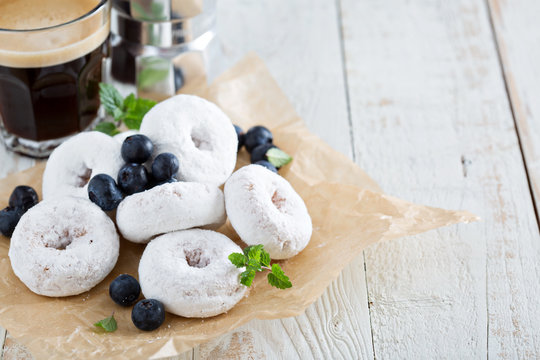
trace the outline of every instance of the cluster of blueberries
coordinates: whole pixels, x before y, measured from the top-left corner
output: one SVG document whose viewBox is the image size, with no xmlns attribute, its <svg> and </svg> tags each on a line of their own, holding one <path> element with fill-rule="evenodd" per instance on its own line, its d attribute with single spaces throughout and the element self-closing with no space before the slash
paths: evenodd
<svg viewBox="0 0 540 360">
<path fill-rule="evenodd" d="M 251 127 L 245 134 L 239 126 L 234 125 L 238 138 L 238 150 L 239 152 L 243 145 L 250 154 L 250 159 L 251 163 L 263 166 L 277 174 L 278 169 L 268 161 L 267 152 L 272 148 L 279 148 L 273 144 L 273 136 L 270 130 L 263 126 L 257 126 Z"/>
<path fill-rule="evenodd" d="M 11 194 L 9 198 L 9 206 L 0 211 L 0 233 L 7 237 L 11 237 L 14 230 L 20 219 L 25 212 L 38 203 L 38 196 L 36 192 L 32 187 L 22 185 L 16 187 Z"/>
<path fill-rule="evenodd" d="M 126 307 L 135 305 L 132 310 L 131 318 L 133 323 L 138 329 L 146 331 L 151 331 L 156 329 L 162 325 L 165 319 L 165 310 L 163 305 L 160 301 L 153 299 L 144 299 L 137 302 L 141 292 L 140 286 L 137 280 L 129 274 L 121 274 L 112 281 L 109 287 L 109 294 L 113 301 L 119 305 Z"/>
<path fill-rule="evenodd" d="M 161 153 L 154 159 L 151 165 L 151 174 L 147 169 L 145 164 L 150 158 L 153 152 L 154 146 L 150 139 L 146 135 L 138 134 L 127 137 L 124 141 L 121 148 L 121 155 L 126 164 L 118 171 L 117 181 L 107 174 L 98 174 L 91 179 L 88 186 L 88 191 L 89 199 L 100 207 L 103 211 L 110 211 L 116 208 L 125 196 L 144 191 L 165 183 L 177 182 L 175 175 L 179 169 L 179 163 L 178 159 L 174 154 L 168 153 Z"/>
</svg>

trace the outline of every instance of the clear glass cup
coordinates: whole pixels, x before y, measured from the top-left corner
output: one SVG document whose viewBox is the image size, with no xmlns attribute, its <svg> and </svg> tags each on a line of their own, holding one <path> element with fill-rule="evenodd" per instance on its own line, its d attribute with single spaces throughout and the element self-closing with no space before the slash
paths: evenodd
<svg viewBox="0 0 540 360">
<path fill-rule="evenodd" d="M 29 11 L 40 12 L 35 6 L 40 6 L 55 16 L 63 16 L 63 22 L 50 26 L 43 26 L 44 21 L 53 21 L 44 14 L 40 14 L 44 19 L 35 16 L 35 20 L 21 17 L 20 10 L 9 8 L 9 2 L 0 5 L 0 132 L 5 144 L 8 149 L 35 157 L 46 157 L 65 139 L 79 132 L 92 128 L 99 120 L 99 84 L 102 78 L 102 60 L 107 54 L 107 41 L 110 29 L 109 20 L 109 0 L 17 0 L 10 4 L 14 6 L 25 3 Z M 25 24 L 14 23 L 11 28 L 2 28 L 3 23 L 9 22 L 12 18 L 8 17 L 2 19 L 2 15 L 20 17 Z M 73 10 L 73 18 L 70 18 L 71 5 L 76 6 Z M 27 6 L 34 1 L 34 6 Z"/>
<path fill-rule="evenodd" d="M 111 14 L 110 63 L 108 67 L 111 81 L 124 96 L 133 92 L 139 96 L 159 101 L 169 97 L 193 82 L 206 81 L 210 69 L 209 52 L 218 46 L 215 30 L 217 0 L 113 0 Z"/>
</svg>

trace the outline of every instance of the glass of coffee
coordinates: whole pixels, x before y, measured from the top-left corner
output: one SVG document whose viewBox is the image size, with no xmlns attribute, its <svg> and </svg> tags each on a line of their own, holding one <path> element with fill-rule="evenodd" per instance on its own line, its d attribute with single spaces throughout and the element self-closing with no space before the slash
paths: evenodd
<svg viewBox="0 0 540 360">
<path fill-rule="evenodd" d="M 0 131 L 5 144 L 11 150 L 36 157 L 47 157 L 52 150 L 68 137 L 92 127 L 99 121 L 99 84 L 102 78 L 102 60 L 107 54 L 107 40 L 109 33 L 109 0 L 0 0 Z"/>
</svg>

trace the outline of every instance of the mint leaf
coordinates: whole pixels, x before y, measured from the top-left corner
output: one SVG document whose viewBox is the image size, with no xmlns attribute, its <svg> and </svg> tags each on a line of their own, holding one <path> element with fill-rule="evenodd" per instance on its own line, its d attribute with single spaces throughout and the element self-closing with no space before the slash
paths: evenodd
<svg viewBox="0 0 540 360">
<path fill-rule="evenodd" d="M 261 254 L 260 261 L 263 266 L 269 267 L 270 265 L 270 261 L 271 259 L 269 253 L 264 250 L 265 249 L 261 249 Z"/>
<path fill-rule="evenodd" d="M 227 258 L 238 268 L 246 266 L 246 270 L 239 275 L 240 282 L 246 286 L 251 286 L 257 272 L 260 272 L 264 270 L 271 270 L 267 277 L 270 284 L 275 287 L 282 289 L 291 288 L 292 284 L 279 265 L 274 263 L 270 269 L 271 259 L 269 253 L 265 251 L 263 245 L 252 245 L 243 249 L 244 254 L 236 253 L 231 253 Z"/>
<path fill-rule="evenodd" d="M 152 86 L 166 79 L 169 75 L 171 64 L 169 60 L 155 56 L 143 58 L 141 60 L 141 65 L 142 69 L 138 75 L 137 83 L 139 88 L 147 88 Z"/>
<path fill-rule="evenodd" d="M 260 261 L 262 249 L 263 249 L 263 245 L 257 245 L 253 246 L 250 246 L 247 255 L 249 259 L 253 259 L 257 261 Z"/>
<path fill-rule="evenodd" d="M 111 122 L 102 122 L 98 124 L 97 124 L 94 130 L 97 131 L 104 133 L 108 135 L 113 136 L 119 133 L 120 133 L 115 124 Z"/>
<path fill-rule="evenodd" d="M 130 129 L 139 130 L 142 120 L 145 115 L 152 107 L 156 105 L 156 102 L 151 100 L 145 99 L 135 99 L 135 95 L 131 94 L 124 100 L 125 115 L 124 113 L 124 122 L 126 126 Z"/>
<path fill-rule="evenodd" d="M 228 257 L 228 258 L 231 262 L 233 264 L 238 268 L 244 267 L 247 261 L 247 259 L 243 254 L 237 253 L 231 253 Z"/>
<path fill-rule="evenodd" d="M 283 151 L 277 148 L 270 148 L 265 154 L 268 159 L 269 162 L 277 168 L 279 168 L 291 162 L 293 158 L 289 155 Z"/>
<path fill-rule="evenodd" d="M 122 111 L 123 105 L 123 98 L 116 88 L 109 84 L 103 83 L 99 84 L 100 91 L 99 91 L 101 103 L 102 103 L 107 113 L 117 118 L 117 114 Z"/>
<path fill-rule="evenodd" d="M 261 271 L 262 271 L 261 264 L 260 262 L 254 259 L 249 259 L 246 267 L 248 270 Z"/>
<path fill-rule="evenodd" d="M 292 287 L 292 284 L 289 279 L 284 273 L 280 266 L 277 264 L 273 264 L 272 267 L 272 272 L 268 274 L 267 279 L 268 277 L 268 281 L 271 285 L 280 289 L 284 289 Z"/>
<path fill-rule="evenodd" d="M 255 276 L 256 272 L 253 270 L 248 270 L 246 271 L 245 271 L 240 274 L 240 283 L 248 287 L 251 286 Z"/>
<path fill-rule="evenodd" d="M 117 323 L 114 317 L 114 312 L 111 316 L 101 320 L 93 324 L 98 328 L 100 328 L 108 332 L 113 332 L 117 330 Z"/>
</svg>

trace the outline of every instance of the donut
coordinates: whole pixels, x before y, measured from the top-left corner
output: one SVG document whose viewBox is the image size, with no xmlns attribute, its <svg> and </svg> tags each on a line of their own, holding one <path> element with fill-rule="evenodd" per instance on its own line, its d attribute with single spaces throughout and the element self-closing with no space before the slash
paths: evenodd
<svg viewBox="0 0 540 360">
<path fill-rule="evenodd" d="M 177 178 L 184 181 L 212 183 L 218 186 L 222 185 L 234 170 L 236 164 L 238 139 L 233 125 L 227 115 L 214 104 L 197 96 L 187 95 L 177 95 L 162 102 L 153 107 L 144 117 L 139 131 L 151 139 L 154 145 L 154 157 L 163 152 L 173 153 L 179 159 L 180 165 Z"/>
<path fill-rule="evenodd" d="M 291 186 L 287 180 L 260 165 L 248 165 L 236 171 L 227 181 L 224 188 L 226 211 L 231 224 L 242 240 L 249 245 L 262 244 L 272 259 L 286 259 L 294 256 L 306 247 L 311 237 L 312 231 L 312 222 L 304 202 Z"/>
<path fill-rule="evenodd" d="M 194 317 L 203 318 L 217 315 L 229 310 L 241 300 L 246 293 L 247 287 L 239 283 L 239 274 L 244 270 L 237 268 L 228 260 L 228 256 L 234 252 L 242 253 L 242 249 L 226 236 L 209 230 L 193 229 L 169 233 L 156 238 L 149 243 L 144 251 L 139 264 L 139 278 L 141 289 L 145 297 L 159 300 L 164 304 L 166 311 L 184 317 Z"/>
<path fill-rule="evenodd" d="M 119 229 L 124 238 L 135 243 L 147 243 L 156 235 L 179 230 L 208 225 L 218 226 L 226 221 L 223 193 L 218 187 L 208 184 L 189 182 L 175 182 L 160 185 L 146 191 L 128 196 L 122 201 L 117 209 L 116 220 Z"/>
<path fill-rule="evenodd" d="M 139 131 L 135 130 L 128 130 L 119 133 L 113 136 L 113 139 L 120 143 L 121 144 L 123 144 L 124 140 L 128 137 L 134 135 L 139 134 Z"/>
<path fill-rule="evenodd" d="M 81 133 L 69 139 L 53 151 L 47 163 L 43 176 L 42 190 L 44 199 L 57 198 L 64 196 L 74 196 L 88 198 L 87 187 L 89 180 L 94 176 L 101 173 L 109 175 L 115 179 L 118 172 L 124 163 L 121 156 L 121 145 L 111 137 L 101 132 L 93 131 Z"/>
<path fill-rule="evenodd" d="M 14 274 L 32 291 L 37 294 L 54 297 L 77 295 L 89 290 L 99 283 L 108 275 L 115 265 L 119 254 L 119 238 L 113 222 L 100 208 L 88 200 L 75 197 L 65 197 L 63 198 L 43 201 L 33 207 L 24 214 L 16 227 L 12 237 L 8 254 Z"/>
</svg>

